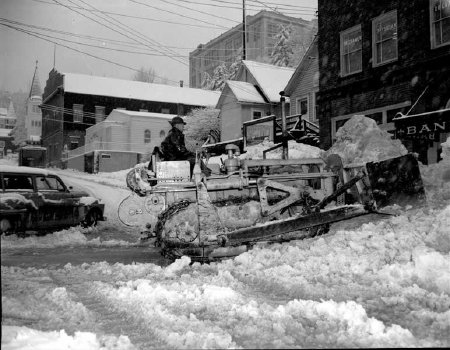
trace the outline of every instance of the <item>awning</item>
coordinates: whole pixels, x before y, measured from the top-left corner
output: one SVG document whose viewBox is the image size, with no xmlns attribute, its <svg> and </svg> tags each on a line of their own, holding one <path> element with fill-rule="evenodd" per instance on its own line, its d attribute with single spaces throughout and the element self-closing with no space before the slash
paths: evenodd
<svg viewBox="0 0 450 350">
<path fill-rule="evenodd" d="M 450 108 L 442 109 L 435 111 L 412 115 L 404 115 L 399 112 L 393 120 L 395 127 L 395 134 L 397 139 L 417 139 L 438 140 L 441 133 L 450 133 Z"/>
</svg>

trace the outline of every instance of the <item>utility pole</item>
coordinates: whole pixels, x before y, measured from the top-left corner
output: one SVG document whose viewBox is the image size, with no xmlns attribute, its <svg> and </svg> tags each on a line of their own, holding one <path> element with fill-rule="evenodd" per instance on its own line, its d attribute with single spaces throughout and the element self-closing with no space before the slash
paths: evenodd
<svg viewBox="0 0 450 350">
<path fill-rule="evenodd" d="M 245 0 L 243 0 L 243 46 L 242 59 L 245 60 L 246 60 L 246 22 L 245 5 Z"/>
</svg>

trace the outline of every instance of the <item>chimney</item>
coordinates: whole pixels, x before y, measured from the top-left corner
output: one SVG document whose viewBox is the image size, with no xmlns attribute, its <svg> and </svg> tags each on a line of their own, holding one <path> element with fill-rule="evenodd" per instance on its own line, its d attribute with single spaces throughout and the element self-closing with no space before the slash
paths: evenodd
<svg viewBox="0 0 450 350">
<path fill-rule="evenodd" d="M 180 80 L 179 85 L 180 83 L 180 87 L 183 87 L 183 80 Z"/>
</svg>

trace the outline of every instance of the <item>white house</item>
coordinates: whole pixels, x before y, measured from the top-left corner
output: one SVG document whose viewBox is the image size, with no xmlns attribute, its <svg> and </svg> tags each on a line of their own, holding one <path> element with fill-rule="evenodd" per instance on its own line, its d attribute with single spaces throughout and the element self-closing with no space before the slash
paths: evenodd
<svg viewBox="0 0 450 350">
<path fill-rule="evenodd" d="M 280 93 L 284 89 L 294 72 L 293 68 L 282 67 L 253 61 L 243 60 L 240 68 L 236 76 L 235 81 L 227 81 L 216 106 L 216 108 L 221 110 L 221 141 L 232 140 L 242 137 L 242 126 L 244 122 L 264 117 L 268 115 L 272 115 L 281 116 Z M 286 105 L 286 111 L 289 111 L 289 105 Z M 286 102 L 290 102 L 287 97 Z"/>
<path fill-rule="evenodd" d="M 170 122 L 176 114 L 167 114 L 146 112 L 142 112 L 114 109 L 105 120 L 86 129 L 85 145 L 73 150 L 66 150 L 67 157 L 66 162 L 68 168 L 76 169 L 81 171 L 94 172 L 109 172 L 127 169 L 144 160 L 153 150 L 155 146 L 159 146 L 171 128 Z"/>
</svg>

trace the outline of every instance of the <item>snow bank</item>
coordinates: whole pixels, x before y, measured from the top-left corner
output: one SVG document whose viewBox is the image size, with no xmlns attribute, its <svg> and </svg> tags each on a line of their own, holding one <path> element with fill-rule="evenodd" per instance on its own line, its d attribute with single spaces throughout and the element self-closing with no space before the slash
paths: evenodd
<svg viewBox="0 0 450 350">
<path fill-rule="evenodd" d="M 364 163 L 372 161 L 380 161 L 385 159 L 398 157 L 407 154 L 407 150 L 403 145 L 400 140 L 393 140 L 388 132 L 380 129 L 374 120 L 361 115 L 355 115 L 342 126 L 336 133 L 336 140 L 332 147 L 323 154 L 325 158 L 332 154 L 338 154 L 342 159 L 344 165 L 352 163 Z"/>
<path fill-rule="evenodd" d="M 88 332 L 75 332 L 74 336 L 69 336 L 64 330 L 47 332 L 31 329 L 27 327 L 6 326 L 2 326 L 2 349 L 7 350 L 19 349 L 24 350 L 99 350 L 103 349 L 130 350 L 136 349 L 131 343 L 127 336 L 122 336 L 117 337 L 112 335 L 96 336 L 98 335 Z"/>
<path fill-rule="evenodd" d="M 440 162 L 426 166 L 419 163 L 420 167 L 420 170 L 426 191 L 427 195 L 427 200 L 430 205 L 434 207 L 441 207 L 449 203 L 450 203 L 450 137 L 442 144 L 442 154 L 443 160 Z"/>
<path fill-rule="evenodd" d="M 139 244 L 138 242 L 132 242 L 132 243 L 122 240 L 105 240 L 99 237 L 90 237 L 88 233 L 97 229 L 95 228 L 87 228 L 85 229 L 79 226 L 56 232 L 52 234 L 48 234 L 44 236 L 30 236 L 23 238 L 16 235 L 1 236 L 1 249 L 18 249 L 41 248 L 50 248 L 70 246 L 88 246 L 97 247 L 102 246 L 106 247 L 121 246 L 131 246 Z"/>
</svg>

